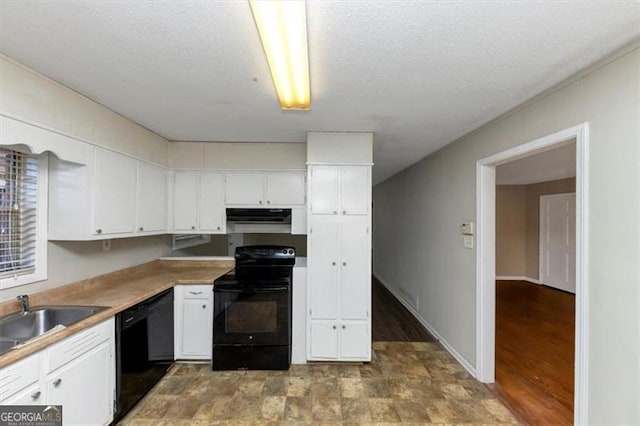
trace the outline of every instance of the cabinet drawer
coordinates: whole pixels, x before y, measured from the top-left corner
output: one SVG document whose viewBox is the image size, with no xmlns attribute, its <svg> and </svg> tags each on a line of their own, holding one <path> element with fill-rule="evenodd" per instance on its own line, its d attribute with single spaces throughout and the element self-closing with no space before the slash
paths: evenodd
<svg viewBox="0 0 640 426">
<path fill-rule="evenodd" d="M 4 402 L 4 400 L 30 385 L 34 384 L 39 380 L 40 374 L 40 364 L 41 354 L 38 353 L 25 359 L 10 365 L 0 370 L 0 402 Z"/>
<path fill-rule="evenodd" d="M 183 295 L 183 299 L 191 299 L 206 300 L 210 299 L 213 290 L 211 285 L 182 285 Z"/>
<path fill-rule="evenodd" d="M 73 335 L 60 342 L 53 345 L 48 349 L 48 356 L 49 362 L 47 372 L 55 370 L 61 366 L 83 354 L 115 335 L 113 318 L 111 319 Z"/>
</svg>

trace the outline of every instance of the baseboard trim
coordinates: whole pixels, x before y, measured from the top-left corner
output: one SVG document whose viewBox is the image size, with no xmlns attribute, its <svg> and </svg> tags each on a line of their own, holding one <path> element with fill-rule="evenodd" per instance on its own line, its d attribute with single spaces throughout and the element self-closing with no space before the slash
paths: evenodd
<svg viewBox="0 0 640 426">
<path fill-rule="evenodd" d="M 397 291 L 377 275 L 374 272 L 373 276 L 423 325 L 429 333 L 433 335 L 436 339 L 475 379 L 476 375 L 476 370 L 451 344 L 438 333 L 435 328 L 428 323 Z"/>
<path fill-rule="evenodd" d="M 530 282 L 536 284 L 540 284 L 540 280 L 529 277 L 523 276 L 496 276 L 496 280 L 506 280 L 525 281 Z"/>
</svg>

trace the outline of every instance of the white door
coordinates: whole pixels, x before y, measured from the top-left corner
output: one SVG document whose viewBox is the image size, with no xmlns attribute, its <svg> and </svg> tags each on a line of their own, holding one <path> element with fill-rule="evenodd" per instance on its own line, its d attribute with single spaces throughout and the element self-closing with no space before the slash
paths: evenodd
<svg viewBox="0 0 640 426">
<path fill-rule="evenodd" d="M 96 148 L 95 155 L 95 234 L 102 234 L 127 233 L 133 232 L 135 227 L 136 169 L 136 161 L 132 158 L 109 151 Z"/>
<path fill-rule="evenodd" d="M 318 222 L 311 225 L 311 234 L 307 236 L 310 241 L 309 246 L 309 267 L 308 271 L 309 293 L 309 307 L 311 311 L 311 318 L 318 319 L 337 319 L 338 315 L 339 268 L 338 237 L 339 225 L 335 223 Z"/>
<path fill-rule="evenodd" d="M 310 182 L 309 197 L 311 214 L 323 214 L 334 215 L 338 214 L 339 207 L 338 194 L 338 166 L 312 166 L 310 169 L 310 174 L 309 178 Z"/>
<path fill-rule="evenodd" d="M 371 203 L 371 185 L 369 176 L 370 170 L 370 166 L 342 166 L 340 171 L 341 213 L 344 215 L 368 215 Z"/>
<path fill-rule="evenodd" d="M 311 359 L 336 359 L 338 356 L 338 333 L 336 321 L 312 320 L 310 324 L 310 338 L 309 355 Z"/>
<path fill-rule="evenodd" d="M 163 168 L 150 164 L 142 162 L 138 162 L 137 177 L 137 232 L 154 232 L 166 230 L 166 213 L 167 177 L 166 172 Z"/>
<path fill-rule="evenodd" d="M 193 231 L 197 229 L 198 176 L 198 172 L 175 172 L 174 179 L 174 195 L 173 199 L 174 207 L 174 229 L 177 231 Z"/>
<path fill-rule="evenodd" d="M 265 178 L 264 173 L 226 173 L 226 205 L 263 205 L 264 201 L 264 192 Z"/>
<path fill-rule="evenodd" d="M 267 174 L 267 186 L 266 199 L 267 205 L 304 205 L 305 201 L 305 173 L 296 173 L 272 172 Z"/>
<path fill-rule="evenodd" d="M 340 250 L 341 254 L 340 263 L 340 319 L 366 319 L 370 308 L 371 277 L 370 264 L 370 249 L 369 220 L 359 218 L 357 222 L 345 223 L 340 225 Z"/>
<path fill-rule="evenodd" d="M 225 218 L 226 216 L 224 202 L 224 177 L 222 173 L 201 172 L 200 177 L 199 217 L 199 227 L 200 231 L 224 232 L 225 228 Z"/>
<path fill-rule="evenodd" d="M 47 380 L 47 403 L 51 405 L 63 405 L 63 416 L 64 424 L 100 425 L 109 423 L 112 419 L 111 409 L 114 392 L 114 375 L 112 347 L 109 343 L 104 343 L 51 374 Z"/>
<path fill-rule="evenodd" d="M 576 285 L 575 281 L 576 263 L 576 193 L 540 196 L 540 283 L 569 292 L 575 293 Z"/>
<path fill-rule="evenodd" d="M 369 325 L 368 321 L 355 321 L 351 322 L 341 322 L 339 331 L 340 335 L 340 358 L 347 360 L 369 360 L 370 354 L 371 340 L 369 336 Z"/>
<path fill-rule="evenodd" d="M 182 332 L 181 352 L 183 357 L 187 359 L 210 359 L 212 347 L 212 322 L 213 320 L 212 307 L 210 300 L 186 299 L 183 302 L 182 316 L 181 320 L 182 324 Z"/>
</svg>

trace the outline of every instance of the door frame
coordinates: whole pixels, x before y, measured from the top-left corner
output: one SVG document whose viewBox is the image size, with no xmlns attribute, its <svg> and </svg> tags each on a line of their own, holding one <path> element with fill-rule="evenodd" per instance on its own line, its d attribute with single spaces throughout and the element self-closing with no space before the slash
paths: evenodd
<svg viewBox="0 0 640 426">
<path fill-rule="evenodd" d="M 487 157 L 478 161 L 476 165 L 476 214 L 477 228 L 476 275 L 476 377 L 480 382 L 491 383 L 495 382 L 495 307 L 496 301 L 495 276 L 495 218 L 496 166 L 514 160 L 559 147 L 575 138 L 576 142 L 576 301 L 574 383 L 574 424 L 588 424 L 587 414 L 588 400 L 588 276 L 588 167 L 589 123 L 585 122 Z"/>
<path fill-rule="evenodd" d="M 543 285 L 542 274 L 541 270 L 542 270 L 544 254 L 543 251 L 543 232 L 545 228 L 544 224 L 543 215 L 546 215 L 543 211 L 543 198 L 548 197 L 574 196 L 577 200 L 577 196 L 575 192 L 569 192 L 571 193 L 566 193 L 546 194 L 539 196 L 538 208 L 539 212 L 539 226 L 538 239 L 539 243 L 538 252 L 538 280 L 540 285 Z M 552 285 L 546 284 L 550 287 L 564 291 L 569 291 Z M 573 248 L 575 250 L 577 246 Z M 577 217 L 577 211 L 576 214 Z"/>
</svg>

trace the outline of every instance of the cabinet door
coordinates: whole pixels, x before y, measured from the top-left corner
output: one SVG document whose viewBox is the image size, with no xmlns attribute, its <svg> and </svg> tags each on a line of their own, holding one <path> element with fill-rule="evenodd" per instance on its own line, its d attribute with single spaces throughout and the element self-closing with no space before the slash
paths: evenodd
<svg viewBox="0 0 640 426">
<path fill-rule="evenodd" d="M 361 321 L 357 322 L 341 322 L 339 327 L 340 343 L 340 358 L 346 360 L 370 360 L 370 354 L 371 340 L 369 334 L 369 325 L 367 321 Z"/>
<path fill-rule="evenodd" d="M 370 245 L 369 222 L 366 218 L 353 222 L 341 224 L 340 229 L 340 318 L 345 319 L 367 319 L 370 307 L 371 280 L 370 259 Z"/>
<path fill-rule="evenodd" d="M 344 215 L 367 215 L 370 209 L 371 201 L 370 166 L 342 166 L 340 172 L 341 212 Z"/>
<path fill-rule="evenodd" d="M 47 395 L 47 403 L 51 405 L 63 405 L 63 416 L 65 424 L 108 424 L 112 419 L 112 411 L 115 383 L 113 352 L 113 347 L 111 343 L 105 343 L 67 364 L 48 376 L 46 383 Z"/>
<path fill-rule="evenodd" d="M 264 202 L 264 195 L 265 177 L 264 173 L 226 173 L 226 183 L 225 187 L 226 193 L 226 205 L 262 205 Z"/>
<path fill-rule="evenodd" d="M 166 215 L 167 175 L 165 169 L 154 165 L 142 162 L 138 162 L 137 175 L 137 232 L 157 232 L 166 230 Z"/>
<path fill-rule="evenodd" d="M 225 220 L 226 216 L 224 202 L 224 175 L 220 173 L 201 172 L 200 177 L 199 217 L 199 231 L 225 232 Z"/>
<path fill-rule="evenodd" d="M 210 300 L 188 299 L 184 299 L 182 309 L 182 327 L 181 331 L 182 335 L 180 352 L 185 359 L 210 359 L 212 347 L 212 323 L 213 319 L 212 304 Z"/>
<path fill-rule="evenodd" d="M 107 150 L 95 149 L 95 233 L 101 235 L 105 234 L 126 233 L 132 233 L 135 227 L 136 169 L 136 160 Z"/>
<path fill-rule="evenodd" d="M 310 324 L 310 328 L 309 357 L 312 359 L 336 359 L 338 356 L 338 332 L 336 322 L 332 321 L 312 320 Z"/>
<path fill-rule="evenodd" d="M 197 226 L 198 179 L 198 172 L 175 172 L 174 179 L 174 195 L 173 199 L 174 209 L 174 229 L 177 231 L 189 231 L 196 230 Z"/>
<path fill-rule="evenodd" d="M 338 309 L 339 271 L 338 235 L 339 225 L 334 223 L 320 223 L 311 224 L 311 233 L 308 237 L 309 241 L 309 266 L 308 271 L 309 293 L 309 307 L 311 311 L 311 318 L 318 319 L 336 319 L 338 315 Z"/>
<path fill-rule="evenodd" d="M 326 214 L 330 215 L 337 214 L 339 209 L 338 202 L 338 166 L 311 166 L 309 179 L 310 183 L 309 188 L 309 197 L 311 214 Z"/>
<path fill-rule="evenodd" d="M 272 173 L 267 173 L 266 200 L 267 205 L 305 205 L 305 173 L 270 172 Z"/>
</svg>

